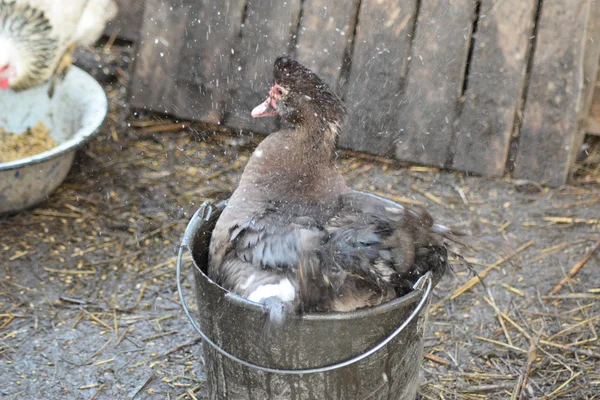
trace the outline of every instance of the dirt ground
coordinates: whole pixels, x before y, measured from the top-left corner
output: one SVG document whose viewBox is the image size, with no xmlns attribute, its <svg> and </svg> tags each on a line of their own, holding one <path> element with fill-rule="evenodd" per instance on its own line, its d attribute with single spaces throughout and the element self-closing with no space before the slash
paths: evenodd
<svg viewBox="0 0 600 400">
<path fill-rule="evenodd" d="M 93 73 L 105 87 L 110 99 L 110 114 L 100 134 L 81 150 L 65 183 L 41 206 L 0 220 L 0 397 L 7 399 L 203 399 L 206 392 L 199 341 L 182 312 L 175 285 L 175 250 L 188 220 L 203 201 L 226 198 L 233 189 L 257 140 L 207 131 L 198 126 L 130 112 L 124 100 L 132 51 L 123 46 L 119 52 L 104 54 L 102 46 L 94 52 L 79 52 L 78 63 Z M 353 188 L 375 192 L 398 201 L 412 201 L 426 206 L 439 221 L 478 237 L 476 248 L 465 255 L 486 284 L 475 281 L 467 268 L 458 263 L 434 291 L 422 373 L 421 396 L 428 399 L 597 398 L 600 391 L 600 251 L 588 256 L 600 241 L 600 175 L 593 165 L 580 168 L 581 176 L 562 188 L 551 189 L 524 182 L 476 177 L 428 168 L 411 167 L 373 157 L 340 152 L 337 163 Z M 578 262 L 584 265 L 560 290 L 552 290 Z M 190 300 L 193 296 L 188 265 L 184 287 Z"/>
</svg>

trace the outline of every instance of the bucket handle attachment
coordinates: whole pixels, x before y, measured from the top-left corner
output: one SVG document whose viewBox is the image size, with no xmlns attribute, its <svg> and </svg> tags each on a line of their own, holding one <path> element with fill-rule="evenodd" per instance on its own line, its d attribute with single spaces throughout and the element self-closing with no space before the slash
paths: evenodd
<svg viewBox="0 0 600 400">
<path fill-rule="evenodd" d="M 359 355 L 344 361 L 321 367 L 302 369 L 277 369 L 251 363 L 241 359 L 223 349 L 209 338 L 194 319 L 187 307 L 181 284 L 181 267 L 184 249 L 189 247 L 191 237 L 201 222 L 209 219 L 213 209 L 205 202 L 196 212 L 190 221 L 183 236 L 181 245 L 179 247 L 176 269 L 177 288 L 182 308 L 188 319 L 198 334 L 201 336 L 202 340 L 222 355 L 244 366 L 264 372 L 285 375 L 299 375 L 319 373 L 324 373 L 348 366 L 364 359 L 376 352 L 385 346 L 404 330 L 419 313 L 425 304 L 432 290 L 432 275 L 429 271 L 415 283 L 414 288 L 424 292 L 418 304 L 408 318 L 385 339 L 367 351 Z"/>
</svg>

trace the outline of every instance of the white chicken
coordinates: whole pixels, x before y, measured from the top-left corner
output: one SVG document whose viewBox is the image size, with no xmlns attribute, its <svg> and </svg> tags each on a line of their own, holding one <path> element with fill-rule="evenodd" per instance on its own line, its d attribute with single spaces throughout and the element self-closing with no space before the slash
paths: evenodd
<svg viewBox="0 0 600 400">
<path fill-rule="evenodd" d="M 24 90 L 43 83 L 51 79 L 49 94 L 52 95 L 57 79 L 64 77 L 71 65 L 73 53 L 77 45 L 88 46 L 92 44 L 101 36 L 107 22 L 116 16 L 117 6 L 114 0 L 0 0 L 0 89 Z"/>
</svg>

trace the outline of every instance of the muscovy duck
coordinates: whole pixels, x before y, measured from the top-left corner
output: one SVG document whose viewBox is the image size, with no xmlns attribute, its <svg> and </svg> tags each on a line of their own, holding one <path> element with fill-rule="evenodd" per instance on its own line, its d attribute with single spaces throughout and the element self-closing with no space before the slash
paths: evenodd
<svg viewBox="0 0 600 400">
<path fill-rule="evenodd" d="M 224 288 L 251 301 L 265 304 L 270 309 L 270 322 L 282 322 L 288 312 L 307 312 L 348 311 L 381 304 L 409 292 L 418 278 L 432 269 L 436 280 L 440 279 L 448 264 L 448 251 L 442 240 L 451 234 L 450 229 L 433 223 L 432 217 L 425 211 L 391 204 L 369 194 L 354 191 L 349 188 L 334 164 L 334 149 L 346 112 L 343 102 L 316 74 L 287 55 L 277 57 L 274 66 L 275 83 L 266 101 L 252 111 L 252 117 L 280 116 L 294 127 L 269 134 L 254 151 L 244 171 L 239 184 L 220 217 L 212 234 L 209 255 L 209 277 Z"/>
</svg>

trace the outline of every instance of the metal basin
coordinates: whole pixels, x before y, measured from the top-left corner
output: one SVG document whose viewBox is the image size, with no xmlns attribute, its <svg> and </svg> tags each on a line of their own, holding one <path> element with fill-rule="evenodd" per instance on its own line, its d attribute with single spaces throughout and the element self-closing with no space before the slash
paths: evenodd
<svg viewBox="0 0 600 400">
<path fill-rule="evenodd" d="M 50 129 L 50 134 L 59 146 L 36 155 L 0 164 L 0 214 L 16 212 L 43 202 L 62 183 L 71 167 L 76 149 L 94 135 L 104 120 L 107 112 L 107 99 L 103 88 L 87 73 L 76 67 L 72 67 L 65 80 L 57 85 L 53 98 L 48 99 L 48 83 L 23 92 L 0 91 L 0 126 L 10 132 L 21 132 L 41 121 Z"/>
</svg>

